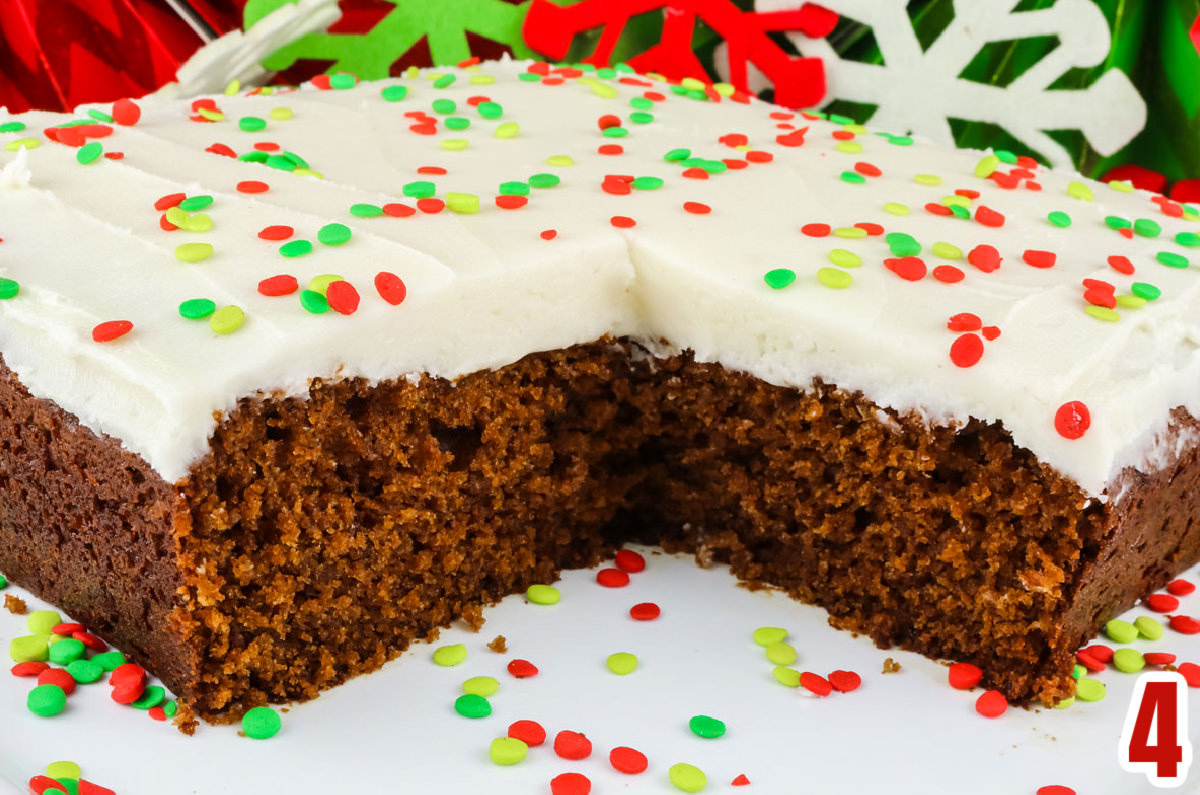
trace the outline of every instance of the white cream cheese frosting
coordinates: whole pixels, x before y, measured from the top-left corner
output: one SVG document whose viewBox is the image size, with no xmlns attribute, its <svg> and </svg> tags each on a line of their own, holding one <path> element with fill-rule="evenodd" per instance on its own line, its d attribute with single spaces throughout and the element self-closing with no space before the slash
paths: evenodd
<svg viewBox="0 0 1200 795">
<path fill-rule="evenodd" d="M 897 411 L 916 411 L 932 422 L 1000 421 L 1018 443 L 1098 497 L 1121 467 L 1146 465 L 1175 405 L 1200 415 L 1200 266 L 1187 263 L 1200 224 L 1194 211 L 1156 197 L 978 152 L 950 150 L 699 89 L 619 72 L 555 71 L 525 62 L 500 62 L 337 88 L 214 96 L 197 111 L 190 100 L 146 99 L 135 125 L 108 123 L 109 108 L 0 117 L 0 277 L 20 285 L 16 296 L 0 300 L 0 353 L 32 394 L 52 400 L 94 431 L 111 435 L 173 482 L 205 455 L 215 423 L 243 397 L 266 393 L 305 394 L 311 378 L 362 377 L 377 381 L 419 373 L 451 378 L 611 334 L 670 344 L 778 385 L 806 388 L 818 377 Z M 348 282 L 361 299 L 355 312 L 311 313 L 296 294 L 264 296 L 258 284 L 271 276 L 294 275 L 302 288 L 326 273 Z M 240 308 L 245 318 L 234 331 L 206 318 L 183 318 L 178 307 L 193 298 Z M 1086 407 L 1091 423 L 1064 436 L 1055 416 L 1073 400 Z M 380 271 L 400 277 L 408 292 L 399 305 L 385 301 L 374 285 Z M 92 330 L 114 319 L 132 322 L 132 331 L 109 341 L 95 342 Z M 180 229 L 164 222 L 156 201 L 181 192 L 191 210 L 170 210 Z M 186 243 L 209 244 L 212 255 L 189 263 L 175 253 Z M 977 267 L 981 245 L 996 248 L 999 268 Z M 1053 253 L 1051 268 L 1026 264 L 1029 250 Z M 310 240 L 312 253 L 284 257 L 281 246 Z M 287 241 L 259 237 L 271 225 L 295 230 Z M 274 155 L 271 165 L 243 159 Z"/>
</svg>

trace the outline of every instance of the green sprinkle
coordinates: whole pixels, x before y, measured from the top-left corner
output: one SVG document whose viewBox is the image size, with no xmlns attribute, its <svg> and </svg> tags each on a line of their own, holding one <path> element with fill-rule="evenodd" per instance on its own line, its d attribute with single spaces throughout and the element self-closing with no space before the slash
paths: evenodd
<svg viewBox="0 0 1200 795">
<path fill-rule="evenodd" d="M 956 204 L 950 206 L 952 213 L 957 217 L 961 219 L 970 219 L 971 215 L 969 210 L 965 207 Z"/>
<path fill-rule="evenodd" d="M 574 159 L 567 155 L 553 155 L 546 158 L 547 165 L 558 167 L 568 167 L 574 165 Z"/>
<path fill-rule="evenodd" d="M 726 726 L 724 722 L 706 715 L 695 715 L 689 721 L 689 728 L 697 736 L 708 739 L 714 739 L 722 737 L 726 732 Z"/>
<path fill-rule="evenodd" d="M 1149 640 L 1160 640 L 1164 633 L 1164 629 L 1162 624 L 1155 619 L 1149 616 L 1142 616 L 1134 620 L 1133 624 L 1141 636 Z"/>
<path fill-rule="evenodd" d="M 165 700 L 166 695 L 165 690 L 160 686 L 152 685 L 146 687 L 142 695 L 131 704 L 131 706 L 138 709 L 147 710 L 159 705 Z"/>
<path fill-rule="evenodd" d="M 1060 211 L 1053 211 L 1048 214 L 1047 219 L 1051 224 L 1057 227 L 1064 228 L 1071 226 L 1071 219 L 1069 215 Z"/>
<path fill-rule="evenodd" d="M 436 186 L 432 181 L 421 181 L 407 182 L 402 188 L 402 192 L 404 196 L 412 198 L 423 198 L 432 197 L 436 191 Z"/>
<path fill-rule="evenodd" d="M 664 180 L 658 177 L 650 176 L 638 176 L 633 180 L 632 185 L 635 189 L 652 190 L 660 188 L 664 185 Z"/>
<path fill-rule="evenodd" d="M 515 122 L 509 121 L 501 124 L 497 127 L 494 134 L 496 138 L 508 139 L 516 136 L 520 129 L 519 125 Z"/>
<path fill-rule="evenodd" d="M 847 239 L 860 239 L 867 236 L 867 231 L 858 227 L 840 227 L 832 229 L 832 233 L 835 237 Z"/>
<path fill-rule="evenodd" d="M 236 305 L 229 305 L 216 310 L 209 319 L 210 330 L 218 334 L 229 334 L 241 327 L 245 318 L 244 311 Z"/>
<path fill-rule="evenodd" d="M 654 121 L 654 115 L 650 113 L 642 111 L 638 111 L 630 114 L 629 118 L 632 123 L 639 124 L 648 124 Z"/>
<path fill-rule="evenodd" d="M 632 108 L 639 110 L 651 110 L 654 106 L 654 102 L 646 97 L 636 96 L 630 99 L 629 103 Z"/>
<path fill-rule="evenodd" d="M 266 152 L 258 150 L 250 150 L 238 156 L 238 161 L 246 162 L 267 163 L 271 156 Z"/>
<path fill-rule="evenodd" d="M 464 717 L 475 719 L 489 716 L 492 712 L 492 708 L 487 699 L 481 696 L 472 694 L 468 694 L 460 696 L 456 700 L 454 706 L 456 712 Z"/>
<path fill-rule="evenodd" d="M 540 189 L 557 186 L 561 181 L 560 177 L 554 174 L 548 173 L 538 173 L 530 176 L 528 182 L 531 187 Z"/>
<path fill-rule="evenodd" d="M 918 241 L 907 233 L 893 232 L 886 235 L 885 240 L 892 254 L 897 257 L 918 255 L 922 252 L 922 247 Z"/>
<path fill-rule="evenodd" d="M 78 684 L 89 684 L 98 681 L 104 675 L 104 668 L 93 660 L 78 659 L 69 663 L 66 667 L 67 671 Z"/>
<path fill-rule="evenodd" d="M 833 289 L 844 289 L 850 287 L 853 282 L 853 278 L 851 274 L 833 267 L 825 267 L 819 268 L 816 275 L 820 284 Z"/>
<path fill-rule="evenodd" d="M 1153 301 L 1157 299 L 1161 296 L 1161 290 L 1154 285 L 1148 283 L 1138 282 L 1134 282 L 1130 288 L 1131 292 L 1136 296 L 1144 299 L 1148 301 Z"/>
<path fill-rule="evenodd" d="M 1106 689 L 1104 684 L 1098 680 L 1082 677 L 1076 681 L 1076 697 L 1082 701 L 1098 701 L 1104 698 Z"/>
<path fill-rule="evenodd" d="M 901 216 L 907 215 L 910 211 L 908 206 L 904 204 L 895 202 L 889 202 L 884 204 L 884 210 L 890 214 Z"/>
<path fill-rule="evenodd" d="M 444 98 L 434 99 L 431 106 L 433 111 L 440 114 L 446 115 L 454 113 L 457 108 L 456 102 L 450 99 Z"/>
<path fill-rule="evenodd" d="M 956 260 L 962 258 L 963 252 L 956 246 L 947 242 L 939 241 L 932 244 L 931 249 L 931 253 L 935 256 L 946 259 Z"/>
<path fill-rule="evenodd" d="M 540 76 L 536 74 L 527 72 L 523 72 L 518 74 L 518 80 L 526 82 L 536 82 L 541 80 Z"/>
<path fill-rule="evenodd" d="M 18 281 L 0 277 L 0 300 L 6 300 L 14 298 L 18 295 L 20 287 Z M 3 588 L 6 583 L 6 580 L 0 587 Z"/>
<path fill-rule="evenodd" d="M 1126 621 L 1118 619 L 1114 619 L 1108 621 L 1104 626 L 1104 632 L 1111 640 L 1117 643 L 1126 644 L 1133 642 L 1138 636 L 1138 630 L 1134 625 Z"/>
<path fill-rule="evenodd" d="M 101 666 L 104 671 L 110 672 L 126 662 L 125 656 L 120 651 L 110 651 L 94 655 L 91 659 L 91 661 Z"/>
<path fill-rule="evenodd" d="M 45 773 L 47 777 L 56 779 L 63 778 L 78 780 L 81 776 L 81 769 L 79 765 L 72 761 L 56 761 L 47 765 Z"/>
<path fill-rule="evenodd" d="M 5 122 L 7 123 L 0 124 L 0 133 L 20 132 L 26 129 L 25 123 L 18 121 Z"/>
<path fill-rule="evenodd" d="M 851 184 L 864 184 L 867 178 L 863 175 L 853 171 L 843 171 L 840 175 L 840 179 L 845 182 Z"/>
<path fill-rule="evenodd" d="M 341 223 L 333 222 L 321 227 L 318 231 L 317 236 L 318 241 L 325 245 L 331 246 L 335 246 L 344 244 L 350 240 L 352 235 L 351 229 L 347 226 Z"/>
<path fill-rule="evenodd" d="M 843 268 L 856 268 L 861 266 L 861 258 L 856 254 L 847 250 L 838 248 L 831 250 L 828 254 L 828 258 L 833 264 Z"/>
<path fill-rule="evenodd" d="M 189 213 L 205 209 L 214 204 L 214 199 L 211 195 L 203 194 L 186 198 L 177 205 L 179 209 Z"/>
<path fill-rule="evenodd" d="M 7 587 L 8 583 L 7 579 L 4 575 L 0 574 L 0 590 L 1 590 Z"/>
<path fill-rule="evenodd" d="M 908 136 L 889 135 L 887 139 L 891 144 L 899 146 L 911 146 L 914 142 L 912 138 Z"/>
<path fill-rule="evenodd" d="M 1130 221 L 1122 217 L 1113 215 L 1105 216 L 1105 225 L 1112 229 L 1117 230 L 1128 228 L 1132 225 Z"/>
<path fill-rule="evenodd" d="M 549 585 L 535 584 L 528 587 L 526 593 L 526 597 L 529 602 L 540 605 L 551 605 L 556 604 L 560 601 L 561 595 L 557 588 Z"/>
<path fill-rule="evenodd" d="M 27 696 L 27 708 L 35 714 L 46 717 L 57 715 L 65 709 L 66 703 L 66 694 L 59 686 L 51 684 L 35 686 Z"/>
<path fill-rule="evenodd" d="M 791 668 L 780 666 L 776 666 L 772 672 L 775 679 L 781 684 L 787 687 L 796 688 L 800 687 L 801 673 Z"/>
<path fill-rule="evenodd" d="M 177 714 L 178 708 L 176 700 L 170 700 L 164 706 L 164 713 L 169 718 L 173 717 Z"/>
<path fill-rule="evenodd" d="M 505 766 L 517 764 L 526 758 L 528 747 L 526 743 L 518 739 L 507 737 L 499 737 L 492 740 L 489 750 L 489 757 L 494 764 Z"/>
<path fill-rule="evenodd" d="M 468 193 L 448 192 L 445 197 L 446 207 L 452 212 L 463 214 L 474 214 L 478 213 L 480 204 L 478 195 Z"/>
<path fill-rule="evenodd" d="M 377 205 L 365 203 L 355 203 L 350 208 L 350 214 L 357 217 L 376 217 L 382 215 L 383 211 L 381 207 Z"/>
<path fill-rule="evenodd" d="M 298 239 L 287 242 L 279 247 L 279 252 L 282 256 L 292 258 L 309 254 L 314 249 L 311 241 L 303 239 Z"/>
<path fill-rule="evenodd" d="M 1157 261 L 1166 266 L 1179 269 L 1185 269 L 1189 267 L 1189 262 L 1188 258 L 1180 254 L 1172 252 L 1159 252 L 1156 256 Z"/>
<path fill-rule="evenodd" d="M 1117 322 L 1121 319 L 1119 313 L 1112 309 L 1105 307 L 1094 305 L 1089 305 L 1084 308 L 1085 313 L 1094 318 L 1106 322 Z"/>
<path fill-rule="evenodd" d="M 26 623 L 27 627 L 31 633 L 42 635 L 47 635 L 51 633 L 53 628 L 62 622 L 62 617 L 58 612 L 51 610 L 40 610 L 32 613 L 27 616 Z"/>
<path fill-rule="evenodd" d="M 15 637 L 10 640 L 9 652 L 11 659 L 15 662 L 43 662 L 47 660 L 49 652 L 47 635 L 36 635 Z"/>
<path fill-rule="evenodd" d="M 764 651 L 766 656 L 769 661 L 777 666 L 788 666 L 795 662 L 798 656 L 796 650 L 793 646 L 782 641 L 778 641 L 767 646 Z"/>
<path fill-rule="evenodd" d="M 258 117 L 248 116 L 239 118 L 238 125 L 241 130 L 247 132 L 255 132 L 262 131 L 267 125 L 266 119 Z"/>
<path fill-rule="evenodd" d="M 629 136 L 629 131 L 626 127 L 614 126 L 606 128 L 602 132 L 602 136 L 610 138 L 621 138 Z"/>
<path fill-rule="evenodd" d="M 763 277 L 765 283 L 774 290 L 782 289 L 792 284 L 796 279 L 796 272 L 787 268 L 778 268 L 766 272 Z"/>
<path fill-rule="evenodd" d="M 61 666 L 65 666 L 72 662 L 85 656 L 87 648 L 82 642 L 72 637 L 64 637 L 59 641 L 50 646 L 48 652 L 49 661 Z"/>
<path fill-rule="evenodd" d="M 448 130 L 459 131 L 469 128 L 471 123 L 470 120 L 464 117 L 454 116 L 446 119 L 444 123 Z"/>
<path fill-rule="evenodd" d="M 942 181 L 942 177 L 932 174 L 916 174 L 913 178 L 914 182 L 922 185 L 933 186 L 939 185 Z"/>
<path fill-rule="evenodd" d="M 1112 662 L 1117 669 L 1125 673 L 1135 673 L 1142 670 L 1146 664 L 1145 659 L 1141 653 L 1131 648 L 1122 648 L 1115 651 L 1112 658 Z"/>
<path fill-rule="evenodd" d="M 23 148 L 32 150 L 41 146 L 41 140 L 33 137 L 25 137 L 8 142 L 4 145 L 7 151 L 16 151 Z"/>
<path fill-rule="evenodd" d="M 1161 232 L 1161 226 L 1155 221 L 1151 219 L 1136 219 L 1133 225 L 1133 228 L 1136 234 L 1146 237 L 1157 237 Z"/>
<path fill-rule="evenodd" d="M 1068 184 L 1067 193 L 1070 197 L 1080 200 L 1087 201 L 1092 201 L 1094 197 L 1093 193 L 1087 185 L 1078 181 L 1073 181 Z"/>
<path fill-rule="evenodd" d="M 1001 162 L 1008 164 L 1016 164 L 1018 159 L 1014 153 L 1008 150 L 1001 149 L 999 150 L 995 150 L 995 154 Z"/>
<path fill-rule="evenodd" d="M 1123 295 L 1115 297 L 1117 308 L 1130 309 L 1138 309 L 1142 307 L 1146 304 L 1146 300 L 1140 297 L 1132 295 Z"/>
<path fill-rule="evenodd" d="M 498 190 L 499 195 L 513 195 L 524 196 L 530 194 L 530 187 L 528 183 L 520 181 L 508 181 L 500 184 Z"/>
<path fill-rule="evenodd" d="M 302 307 L 311 314 L 321 314 L 326 313 L 329 309 L 329 305 L 325 296 L 319 292 L 309 289 L 300 290 L 299 296 L 299 300 Z"/>
<path fill-rule="evenodd" d="M 103 152 L 103 147 L 99 142 L 93 141 L 81 147 L 76 153 L 76 159 L 81 164 L 90 164 L 99 158 Z"/>
<path fill-rule="evenodd" d="M 787 635 L 787 629 L 776 627 L 761 627 L 754 630 L 752 638 L 755 644 L 765 648 L 775 643 L 783 642 Z"/>
<path fill-rule="evenodd" d="M 984 157 L 979 160 L 974 169 L 974 175 L 979 178 L 986 178 L 991 176 L 996 170 L 1000 163 L 1000 159 L 995 153 Z"/>
<path fill-rule="evenodd" d="M 454 84 L 456 80 L 456 75 L 452 73 L 447 73 L 436 78 L 433 83 L 433 87 L 439 89 L 446 88 Z"/>
<path fill-rule="evenodd" d="M 397 102 L 406 98 L 409 88 L 405 85 L 390 85 L 382 89 L 380 93 L 382 98 L 388 102 Z"/>
<path fill-rule="evenodd" d="M 271 109 L 268 114 L 272 119 L 283 121 L 290 120 L 294 115 L 294 111 L 288 107 L 280 106 Z"/>
<path fill-rule="evenodd" d="M 1200 236 L 1192 232 L 1180 232 L 1175 237 L 1175 242 L 1179 245 L 1189 247 L 1193 247 L 1200 246 Z"/>
<path fill-rule="evenodd" d="M 358 81 L 353 75 L 341 72 L 330 75 L 329 83 L 330 87 L 336 90 L 346 90 L 355 87 Z"/>
<path fill-rule="evenodd" d="M 280 730 L 282 722 L 279 714 L 270 707 L 260 706 L 248 710 L 244 715 L 242 721 L 242 731 L 246 736 L 257 740 L 268 739 L 276 735 Z"/>
<path fill-rule="evenodd" d="M 503 109 L 501 105 L 492 101 L 480 102 L 476 109 L 481 118 L 490 119 L 495 119 L 500 118 L 503 114 Z"/>
<path fill-rule="evenodd" d="M 499 684 L 498 680 L 490 676 L 477 676 L 466 680 L 462 684 L 462 689 L 464 693 L 478 695 L 484 697 L 489 697 L 499 690 Z"/>
<path fill-rule="evenodd" d="M 309 167 L 309 163 L 302 157 L 294 152 L 285 150 L 282 154 L 282 156 L 293 163 L 298 168 L 302 168 L 306 169 Z"/>
<path fill-rule="evenodd" d="M 677 763 L 669 768 L 669 779 L 677 789 L 687 793 L 696 793 L 703 790 L 707 782 L 705 774 L 698 768 L 686 763 Z"/>
<path fill-rule="evenodd" d="M 610 655 L 606 660 L 606 666 L 612 673 L 622 676 L 630 674 L 637 668 L 638 662 L 637 657 L 633 654 L 625 652 L 619 652 Z"/>
<path fill-rule="evenodd" d="M 684 148 L 677 148 L 670 150 L 664 154 L 664 160 L 668 162 L 675 162 L 684 160 L 691 157 L 691 150 Z"/>
</svg>

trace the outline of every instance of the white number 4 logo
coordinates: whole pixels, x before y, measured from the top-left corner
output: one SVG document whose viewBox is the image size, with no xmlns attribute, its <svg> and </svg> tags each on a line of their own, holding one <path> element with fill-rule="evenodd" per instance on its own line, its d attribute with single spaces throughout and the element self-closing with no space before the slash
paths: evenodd
<svg viewBox="0 0 1200 795">
<path fill-rule="evenodd" d="M 1185 783 L 1193 755 L 1193 750 L 1188 738 L 1187 683 L 1178 672 L 1156 671 L 1142 674 L 1137 681 L 1125 720 L 1119 747 L 1119 761 L 1122 768 L 1128 772 L 1145 774 L 1153 786 L 1162 788 L 1177 787 Z"/>
</svg>

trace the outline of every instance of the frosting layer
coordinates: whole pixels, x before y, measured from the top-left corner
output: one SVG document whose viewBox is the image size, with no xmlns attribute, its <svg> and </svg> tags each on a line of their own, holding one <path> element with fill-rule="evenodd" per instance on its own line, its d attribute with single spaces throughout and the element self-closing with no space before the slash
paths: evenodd
<svg viewBox="0 0 1200 795">
<path fill-rule="evenodd" d="M 242 397 L 262 392 L 305 393 L 310 379 L 359 376 L 374 380 L 424 373 L 451 378 L 612 333 L 669 344 L 777 384 L 806 388 L 816 376 L 898 411 L 918 411 L 933 422 L 1001 421 L 1017 442 L 1098 496 L 1119 467 L 1146 462 L 1175 405 L 1200 415 L 1200 367 L 1194 211 L 1150 194 L 1119 190 L 1009 156 L 952 150 L 783 110 L 769 104 L 619 72 L 595 73 L 508 61 L 360 85 L 343 75 L 331 87 L 185 100 L 145 100 L 135 125 L 109 123 L 106 108 L 0 118 L 0 276 L 19 285 L 16 296 L 0 300 L 0 353 L 33 393 L 53 400 L 94 430 L 115 436 L 169 480 L 181 479 L 204 454 L 216 420 Z M 114 319 L 132 322 L 132 330 L 109 341 L 95 342 L 92 330 Z M 294 276 L 300 290 L 276 294 Z"/>
</svg>

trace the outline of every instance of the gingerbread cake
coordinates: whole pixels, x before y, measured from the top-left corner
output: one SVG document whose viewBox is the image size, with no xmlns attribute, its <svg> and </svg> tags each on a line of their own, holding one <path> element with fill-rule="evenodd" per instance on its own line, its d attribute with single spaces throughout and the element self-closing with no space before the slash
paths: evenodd
<svg viewBox="0 0 1200 795">
<path fill-rule="evenodd" d="M 607 70 L 506 62 L 366 83 L 338 74 L 301 87 L 0 118 L 0 571 L 129 652 L 207 720 L 224 720 L 261 703 L 301 699 L 379 665 L 458 616 L 477 622 L 481 606 L 639 539 L 686 551 L 827 609 L 834 624 L 928 656 L 974 662 L 1006 697 L 1050 703 L 1072 693 L 1072 653 L 1104 621 L 1200 558 L 1200 309 L 1188 248 L 1200 245 L 1197 211 L 1151 194 L 1043 169 L 1026 156 L 949 150 L 818 114 L 788 111 L 722 87 Z"/>
</svg>

